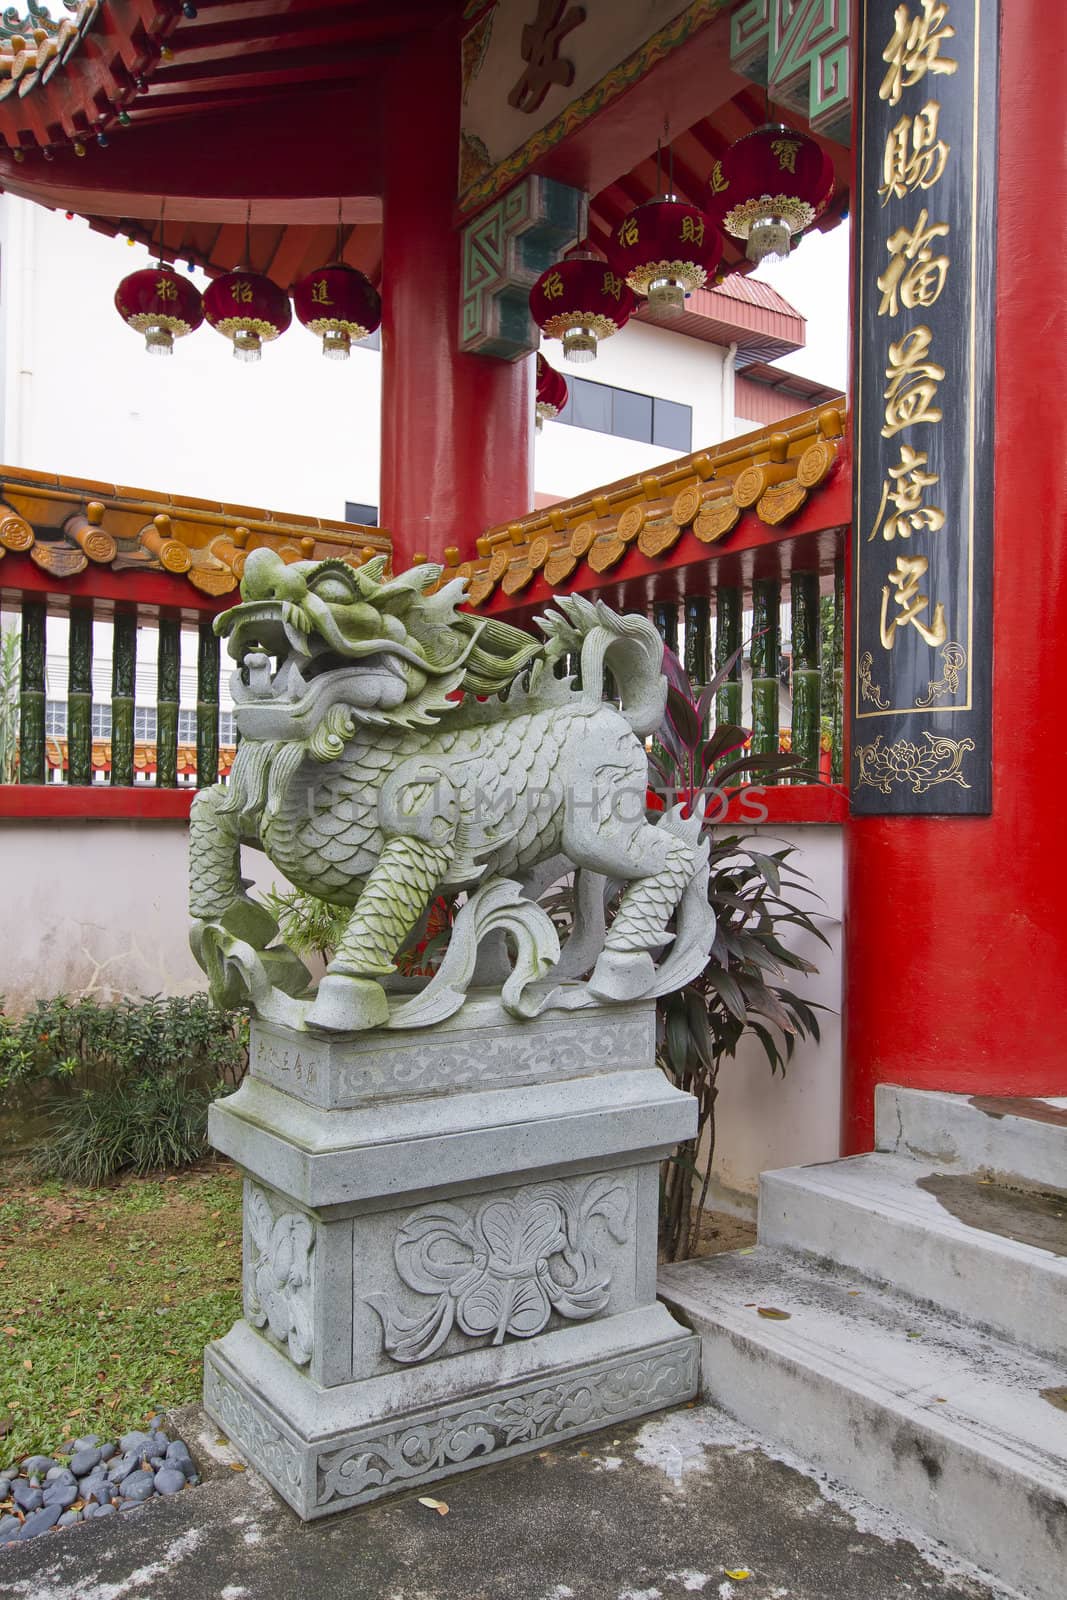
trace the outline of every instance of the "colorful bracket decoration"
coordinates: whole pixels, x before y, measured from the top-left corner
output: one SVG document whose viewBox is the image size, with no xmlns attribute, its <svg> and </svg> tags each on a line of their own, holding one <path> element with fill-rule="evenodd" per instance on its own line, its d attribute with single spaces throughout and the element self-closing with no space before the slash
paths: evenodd
<svg viewBox="0 0 1067 1600">
<path fill-rule="evenodd" d="M 578 235 L 584 195 L 578 190 L 543 177 L 527 176 L 465 226 L 463 236 L 461 306 L 459 344 L 462 351 L 514 362 L 538 349 L 539 335 L 529 311 L 529 291 L 536 280 Z"/>
<path fill-rule="evenodd" d="M 850 140 L 850 86 L 849 0 L 747 0 L 734 11 L 730 20 L 731 66 L 769 89 L 772 102 L 788 107 L 809 120 L 812 130 L 846 144 Z"/>
</svg>

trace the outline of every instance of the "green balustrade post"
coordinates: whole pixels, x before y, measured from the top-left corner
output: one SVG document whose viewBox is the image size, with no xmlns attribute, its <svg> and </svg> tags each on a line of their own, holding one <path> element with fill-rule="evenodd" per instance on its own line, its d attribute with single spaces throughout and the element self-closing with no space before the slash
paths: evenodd
<svg viewBox="0 0 1067 1600">
<path fill-rule="evenodd" d="M 655 602 L 653 609 L 653 621 L 666 647 L 670 649 L 677 655 L 679 640 L 679 615 L 677 602 Z"/>
<path fill-rule="evenodd" d="M 701 689 L 708 683 L 710 675 L 710 602 L 706 595 L 686 597 L 684 609 L 685 620 L 684 667 L 691 684 Z"/>
<path fill-rule="evenodd" d="M 21 626 L 19 740 L 19 758 L 18 781 L 25 784 L 43 784 L 46 780 L 45 743 L 45 697 L 46 608 L 44 602 L 23 600 Z"/>
<path fill-rule="evenodd" d="M 135 612 L 116 612 L 113 627 L 111 761 L 110 782 L 112 786 L 132 786 L 134 781 L 134 724 L 136 648 L 138 620 Z"/>
<path fill-rule="evenodd" d="M 71 609 L 69 621 L 69 650 L 67 740 L 68 751 L 67 780 L 72 785 L 90 785 L 92 781 L 92 695 L 93 613 L 91 607 L 79 606 Z"/>
<path fill-rule="evenodd" d="M 780 584 L 777 579 L 754 580 L 752 592 L 753 615 L 751 649 L 753 728 L 752 750 L 755 754 L 775 755 L 779 752 Z M 766 781 L 772 784 L 780 780 L 771 774 Z"/>
<path fill-rule="evenodd" d="M 210 621 L 199 624 L 198 637 L 197 729 L 197 788 L 209 787 L 218 781 L 220 644 Z"/>
<path fill-rule="evenodd" d="M 844 561 L 841 557 L 835 563 L 833 643 L 832 652 L 833 690 L 832 699 L 832 739 L 831 776 L 835 783 L 843 783 L 844 771 L 844 646 L 845 600 Z"/>
<path fill-rule="evenodd" d="M 180 690 L 180 649 L 181 631 L 179 622 L 160 618 L 158 635 L 157 678 L 157 742 L 156 783 L 158 787 L 177 788 L 177 756 Z"/>
<path fill-rule="evenodd" d="M 736 587 L 719 587 L 716 592 L 716 620 L 715 665 L 717 673 L 740 650 L 742 642 L 743 591 Z M 715 710 L 716 724 L 741 725 L 743 688 L 742 684 L 743 664 L 739 655 L 727 679 L 717 692 Z"/>
<path fill-rule="evenodd" d="M 792 753 L 803 762 L 804 774 L 791 780 L 797 783 L 818 781 L 821 740 L 820 599 L 818 574 L 793 571 L 791 579 L 792 696 Z"/>
</svg>

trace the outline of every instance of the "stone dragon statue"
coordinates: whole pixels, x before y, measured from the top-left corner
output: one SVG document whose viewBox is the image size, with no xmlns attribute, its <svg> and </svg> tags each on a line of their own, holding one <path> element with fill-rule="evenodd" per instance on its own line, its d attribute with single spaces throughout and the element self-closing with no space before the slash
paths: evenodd
<svg viewBox="0 0 1067 1600">
<path fill-rule="evenodd" d="M 247 1000 L 272 1020 L 329 1032 L 428 1024 L 459 1008 L 483 971 L 478 946 L 509 943 L 516 960 L 502 991 L 503 1006 L 515 1015 L 653 996 L 684 984 L 703 967 L 714 934 L 700 817 L 675 806 L 651 824 L 645 810 L 647 763 L 643 740 L 661 723 L 667 691 L 661 638 L 649 621 L 571 596 L 537 622 L 543 638 L 457 610 L 466 589 L 461 579 L 435 589 L 441 569 L 427 563 L 386 581 L 381 557 L 356 567 L 335 559 L 287 564 L 268 548 L 248 557 L 238 605 L 215 620 L 237 666 L 231 682 L 240 740 L 229 781 L 198 793 L 191 812 L 192 947 L 223 1004 Z M 241 845 L 257 846 L 293 885 L 351 913 L 333 958 L 313 994 L 307 969 L 277 939 L 278 925 L 241 878 Z M 466 890 L 443 963 L 423 998 L 404 998 L 394 978 L 395 962 L 436 896 Z M 570 869 L 579 869 L 574 931 L 561 955 L 557 932 L 535 896 Z M 604 914 L 605 888 L 623 891 L 610 925 Z M 606 670 L 621 697 L 617 705 L 602 698 Z M 566 657 L 580 659 L 580 679 L 560 674 Z"/>
</svg>

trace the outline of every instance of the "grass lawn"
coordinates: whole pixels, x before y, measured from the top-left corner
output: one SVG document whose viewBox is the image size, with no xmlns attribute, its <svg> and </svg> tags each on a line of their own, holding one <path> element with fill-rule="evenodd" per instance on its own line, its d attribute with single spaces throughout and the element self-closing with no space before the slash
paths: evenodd
<svg viewBox="0 0 1067 1600">
<path fill-rule="evenodd" d="M 101 1189 L 80 1189 L 56 1183 L 4 1184 L 0 1201 L 0 1468 L 30 1453 L 49 1453 L 66 1437 L 95 1433 L 110 1438 L 142 1424 L 149 1412 L 194 1401 L 201 1392 L 203 1345 L 227 1330 L 240 1313 L 241 1182 L 237 1172 L 219 1163 L 158 1180 L 130 1178 Z"/>
</svg>

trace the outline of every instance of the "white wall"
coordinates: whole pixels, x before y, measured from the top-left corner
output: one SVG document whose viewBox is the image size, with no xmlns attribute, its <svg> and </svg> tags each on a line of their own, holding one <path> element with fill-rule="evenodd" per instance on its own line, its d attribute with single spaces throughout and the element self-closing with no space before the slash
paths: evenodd
<svg viewBox="0 0 1067 1600">
<path fill-rule="evenodd" d="M 799 1042 L 785 1076 L 773 1074 L 756 1038 L 743 1039 L 735 1059 L 724 1061 L 720 1069 L 716 1149 L 709 1205 L 753 1216 L 760 1171 L 834 1159 L 840 1152 L 843 874 L 843 833 L 839 827 L 801 826 L 753 829 L 760 842 L 754 847 L 770 850 L 789 843 L 799 849 L 794 865 L 809 875 L 822 901 L 803 900 L 831 945 L 829 950 L 812 936 L 790 933 L 784 942 L 819 967 L 818 975 L 801 977 L 791 984 L 809 1002 L 819 1001 L 829 1009 L 819 1013 L 822 1042 Z"/>
<path fill-rule="evenodd" d="M 151 263 L 145 248 L 92 233 L 85 223 L 6 196 L 2 200 L 4 363 L 3 434 L 0 457 L 6 464 L 281 511 L 343 519 L 346 499 L 377 505 L 379 496 L 380 354 L 356 348 L 346 363 L 324 359 L 319 340 L 296 323 L 252 365 L 234 360 L 228 341 L 206 326 L 176 343 L 172 357 L 148 356 L 142 337 L 124 326 L 112 302 L 120 278 Z"/>
<path fill-rule="evenodd" d="M 692 449 L 714 444 L 724 439 L 733 420 L 733 365 L 725 349 L 654 326 L 633 321 L 600 346 L 595 362 L 578 366 L 564 360 L 559 342 L 543 343 L 544 357 L 569 380 L 575 377 L 676 401 L 693 407 Z M 684 453 L 555 422 L 546 422 L 536 444 L 535 485 L 539 492 L 567 498 L 672 460 Z"/>
</svg>

